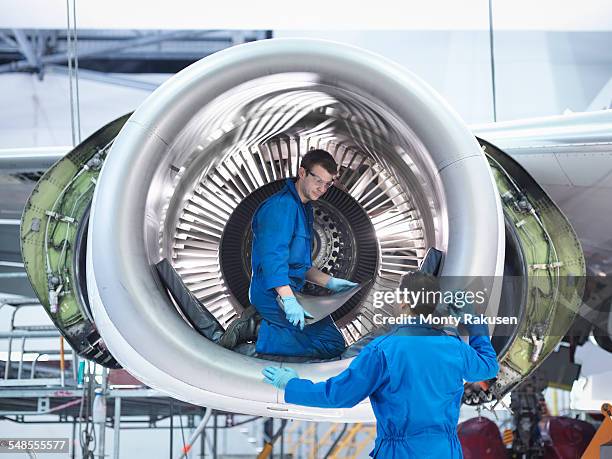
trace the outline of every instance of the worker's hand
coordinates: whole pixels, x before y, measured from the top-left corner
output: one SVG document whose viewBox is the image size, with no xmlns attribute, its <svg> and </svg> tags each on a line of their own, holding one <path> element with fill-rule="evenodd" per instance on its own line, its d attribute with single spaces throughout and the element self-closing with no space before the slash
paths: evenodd
<svg viewBox="0 0 612 459">
<path fill-rule="evenodd" d="M 483 319 L 484 315 L 477 312 L 473 301 L 466 301 L 465 299 L 462 301 L 457 301 L 453 304 L 449 304 L 448 309 L 448 314 L 459 318 L 459 323 L 463 325 L 468 332 L 470 336 L 484 335 L 488 335 L 488 327 L 484 325 Z M 463 293 L 460 291 L 454 291 L 455 298 L 459 298 L 455 295 Z"/>
<path fill-rule="evenodd" d="M 335 293 L 342 292 L 350 289 L 357 286 L 358 284 L 347 280 L 338 278 L 330 277 L 325 287 Z"/>
<path fill-rule="evenodd" d="M 300 330 L 303 330 L 305 323 L 305 318 L 313 318 L 309 313 L 305 311 L 294 296 L 285 296 L 281 298 L 283 302 L 285 314 L 288 321 L 293 325 L 300 328 Z"/>
<path fill-rule="evenodd" d="M 262 373 L 264 376 L 264 382 L 272 385 L 279 389 L 284 389 L 290 380 L 299 377 L 296 371 L 290 368 L 283 368 L 270 366 L 263 369 Z"/>
<path fill-rule="evenodd" d="M 448 314 L 457 317 L 460 321 L 460 322 L 465 324 L 465 319 L 466 315 L 475 316 L 475 306 L 473 301 L 469 301 L 465 300 L 465 292 L 458 290 L 452 291 L 453 296 L 456 300 L 448 305 Z M 462 301 L 458 300 L 462 298 Z"/>
</svg>

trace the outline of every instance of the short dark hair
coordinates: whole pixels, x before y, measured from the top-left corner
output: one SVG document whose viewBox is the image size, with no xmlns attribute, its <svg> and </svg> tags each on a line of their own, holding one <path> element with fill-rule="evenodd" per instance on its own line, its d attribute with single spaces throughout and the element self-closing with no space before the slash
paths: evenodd
<svg viewBox="0 0 612 459">
<path fill-rule="evenodd" d="M 412 305 L 405 305 L 411 307 L 412 313 L 414 316 L 434 314 L 436 309 L 437 303 L 431 300 L 432 295 L 435 299 L 435 293 L 440 293 L 440 285 L 439 278 L 427 273 L 420 271 L 416 271 L 405 274 L 401 277 L 399 289 L 405 291 L 403 290 L 418 292 L 422 292 L 422 297 L 430 301 L 422 301 Z"/>
<path fill-rule="evenodd" d="M 319 165 L 332 175 L 336 175 L 338 170 L 338 166 L 332 155 L 328 152 L 324 150 L 320 149 L 314 149 L 307 152 L 303 157 L 300 166 L 309 171 L 316 165 Z"/>
</svg>

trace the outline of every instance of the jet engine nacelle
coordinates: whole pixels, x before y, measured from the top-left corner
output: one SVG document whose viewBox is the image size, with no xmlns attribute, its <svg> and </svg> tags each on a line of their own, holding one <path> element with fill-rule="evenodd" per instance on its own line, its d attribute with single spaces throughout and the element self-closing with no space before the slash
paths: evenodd
<svg viewBox="0 0 612 459">
<path fill-rule="evenodd" d="M 541 192 L 524 171 L 491 145 L 486 154 L 464 123 L 431 88 L 398 65 L 363 50 L 330 42 L 292 39 L 263 41 L 237 46 L 208 57 L 183 70 L 158 88 L 129 118 L 115 121 L 79 146 L 68 162 L 56 164 L 40 182 L 23 217 L 22 247 L 33 247 L 25 265 L 39 297 L 58 324 L 63 309 L 79 310 L 102 338 L 88 347 L 98 349 L 97 358 L 111 367 L 113 358 L 146 384 L 189 402 L 233 412 L 324 421 L 361 421 L 374 418 L 367 400 L 351 409 L 324 410 L 284 404 L 282 392 L 262 382 L 261 370 L 272 362 L 225 349 L 200 335 L 178 311 L 153 268 L 162 257 L 170 260 L 188 288 L 225 327 L 248 305 L 247 291 L 250 272 L 250 215 L 288 177 L 296 176 L 301 156 L 311 148 L 326 148 L 338 161 L 343 188 L 331 190 L 316 204 L 313 263 L 328 273 L 372 284 L 333 315 L 349 346 L 377 329 L 374 314 L 395 315 L 392 305 L 378 306 L 374 300 L 380 293 L 397 288 L 401 276 L 417 269 L 428 248 L 435 247 L 445 254 L 439 276 L 491 279 L 487 314 L 495 316 L 507 293 L 499 280 L 508 268 L 514 276 L 528 276 L 530 259 L 553 244 L 574 243 L 574 251 L 564 253 L 573 263 L 555 264 L 552 258 L 539 261 L 548 277 L 584 273 L 584 260 L 569 224 L 559 232 L 546 231 L 546 226 L 563 220 L 556 207 L 530 201 Z M 503 373 L 495 393 L 504 394 L 539 363 L 551 349 L 552 341 L 525 342 L 535 324 L 524 319 L 499 345 Z M 333 376 L 348 366 L 350 359 L 325 362 L 289 364 L 302 376 L 317 381 Z M 518 342 L 527 350 L 526 361 L 517 362 L 508 356 Z M 524 281 L 521 301 L 512 312 L 529 307 L 529 280 Z M 71 344 L 78 346 L 84 327 L 74 318 Z M 564 296 L 571 312 L 577 295 L 571 291 Z M 511 240 L 512 261 L 505 259 L 505 246 Z M 556 302 L 549 302 L 545 312 L 554 314 Z M 528 238 L 520 231 L 523 224 L 531 228 Z M 571 313 L 557 327 L 571 324 Z M 44 190 L 53 187 L 53 200 Z M 64 232 L 71 243 L 62 245 Z"/>
</svg>

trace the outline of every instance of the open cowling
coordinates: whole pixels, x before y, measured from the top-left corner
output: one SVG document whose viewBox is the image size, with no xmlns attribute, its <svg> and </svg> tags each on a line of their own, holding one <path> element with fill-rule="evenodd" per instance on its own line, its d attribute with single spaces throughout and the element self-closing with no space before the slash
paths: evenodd
<svg viewBox="0 0 612 459">
<path fill-rule="evenodd" d="M 512 198 L 500 199 L 499 187 L 511 191 L 516 173 L 508 157 L 488 146 L 487 155 L 462 121 L 430 87 L 392 62 L 362 50 L 330 42 L 307 40 L 271 40 L 238 46 L 210 56 L 180 72 L 155 91 L 121 128 L 111 145 L 89 149 L 91 154 L 102 150 L 103 170 L 95 175 L 95 191 L 88 220 L 82 219 L 74 227 L 74 283 L 86 284 L 87 305 L 82 321 L 94 323 L 107 349 L 117 361 L 145 383 L 186 401 L 228 411 L 316 420 L 372 420 L 368 400 L 352 409 L 325 410 L 284 405 L 281 392 L 262 382 L 261 370 L 271 362 L 226 350 L 197 333 L 180 314 L 160 282 L 153 265 L 163 258 L 169 259 L 187 287 L 224 327 L 246 308 L 250 268 L 250 219 L 257 206 L 280 187 L 284 179 L 296 175 L 301 157 L 312 147 L 328 150 L 340 165 L 341 187 L 331 189 L 316 203 L 313 263 L 332 275 L 373 283 L 333 315 L 349 345 L 377 329 L 373 314 L 394 315 L 393 305 L 376 306 L 376 295 L 396 288 L 402 275 L 415 270 L 430 246 L 444 252 L 440 276 L 491 279 L 487 314 L 495 316 L 501 304 L 504 311 L 522 316 L 529 294 L 513 310 L 503 306 L 509 294 L 497 280 L 505 273 L 528 277 L 529 244 L 555 239 L 531 232 L 528 238 L 513 228 L 520 219 L 508 214 L 520 200 L 538 196 L 511 192 Z M 340 372 L 351 360 L 290 364 L 304 377 L 320 380 Z M 550 346 L 534 342 L 529 346 L 541 346 L 536 359 L 508 375 L 496 391 L 501 395 L 539 364 Z M 497 346 L 502 358 L 527 331 L 515 326 Z M 34 218 L 59 225 L 68 221 L 47 219 L 44 207 L 31 208 L 42 215 L 24 214 L 24 228 L 30 227 Z M 40 274 L 38 295 L 49 308 L 49 290 Z M 575 267 L 585 270 L 578 243 Z M 505 260 L 505 245 L 511 241 L 511 260 Z M 554 311 L 554 301 L 545 311 Z"/>
</svg>

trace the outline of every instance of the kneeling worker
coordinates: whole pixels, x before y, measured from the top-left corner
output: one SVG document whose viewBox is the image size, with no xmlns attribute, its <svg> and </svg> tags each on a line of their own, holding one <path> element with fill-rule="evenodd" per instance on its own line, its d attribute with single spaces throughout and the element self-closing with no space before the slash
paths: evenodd
<svg viewBox="0 0 612 459">
<path fill-rule="evenodd" d="M 290 368 L 268 367 L 263 370 L 266 382 L 284 390 L 284 402 L 314 407 L 351 408 L 369 396 L 377 422 L 377 436 L 374 449 L 369 455 L 376 458 L 462 458 L 462 450 L 456 433 L 464 381 L 481 381 L 495 377 L 499 368 L 486 325 L 466 325 L 470 333 L 469 346 L 457 336 L 427 325 L 399 325 L 386 335 L 374 340 L 364 348 L 345 371 L 323 382 L 315 383 L 301 378 Z M 433 311 L 431 307 L 419 310 L 420 306 L 416 306 L 411 314 L 428 314 Z"/>
<path fill-rule="evenodd" d="M 311 150 L 303 156 L 296 181 L 288 179 L 284 188 L 260 205 L 252 220 L 253 241 L 252 248 L 252 275 L 249 293 L 250 301 L 263 318 L 259 331 L 256 346 L 257 353 L 284 356 L 297 356 L 326 359 L 339 356 L 346 347 L 343 337 L 330 316 L 310 325 L 305 325 L 307 314 L 294 296 L 294 291 L 301 291 L 306 280 L 329 289 L 334 292 L 339 292 L 358 285 L 347 280 L 331 277 L 312 266 L 311 254 L 313 223 L 314 219 L 311 201 L 319 199 L 333 184 L 337 171 L 337 164 L 331 155 L 323 150 Z M 277 304 L 277 295 L 282 299 L 283 309 Z"/>
</svg>

